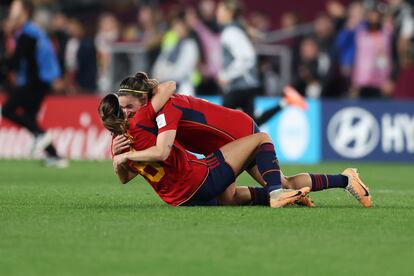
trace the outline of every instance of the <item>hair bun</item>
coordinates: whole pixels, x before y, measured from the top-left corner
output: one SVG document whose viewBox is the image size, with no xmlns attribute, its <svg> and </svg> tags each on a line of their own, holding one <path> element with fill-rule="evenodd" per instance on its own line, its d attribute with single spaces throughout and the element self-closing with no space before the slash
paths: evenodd
<svg viewBox="0 0 414 276">
<path fill-rule="evenodd" d="M 144 72 L 137 72 L 134 77 L 140 79 L 148 79 L 148 75 Z"/>
</svg>

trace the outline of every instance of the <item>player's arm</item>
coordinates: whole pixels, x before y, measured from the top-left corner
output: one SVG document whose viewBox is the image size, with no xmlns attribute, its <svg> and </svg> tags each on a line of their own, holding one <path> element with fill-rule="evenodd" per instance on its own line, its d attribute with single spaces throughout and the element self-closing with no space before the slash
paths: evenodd
<svg viewBox="0 0 414 276">
<path fill-rule="evenodd" d="M 131 180 L 137 176 L 137 173 L 130 170 L 126 163 L 119 164 L 115 163 L 115 159 L 113 163 L 114 170 L 118 177 L 121 183 L 124 184 L 128 183 Z"/>
<path fill-rule="evenodd" d="M 163 161 L 167 159 L 170 154 L 175 138 L 176 134 L 176 130 L 168 130 L 158 135 L 156 145 L 142 151 L 132 151 L 121 154 L 114 156 L 114 161 L 118 165 L 127 162 L 128 160 L 135 161 L 150 162 Z"/>
<path fill-rule="evenodd" d="M 130 149 L 130 142 L 126 135 L 119 135 L 115 137 L 114 137 L 112 141 L 112 146 L 111 151 L 112 149 L 113 168 L 119 179 L 122 184 L 125 184 L 135 177 L 137 173 L 133 171 L 128 167 L 126 163 L 119 164 L 114 161 L 115 157 L 125 151 Z"/>
<path fill-rule="evenodd" d="M 156 114 L 157 113 L 158 113 L 174 93 L 175 93 L 176 89 L 176 82 L 172 81 L 168 81 L 160 84 L 153 90 L 153 97 L 152 95 L 151 103 Z"/>
<path fill-rule="evenodd" d="M 167 159 L 170 154 L 175 138 L 176 134 L 176 130 L 168 130 L 158 135 L 156 145 L 145 150 L 141 151 L 130 152 L 126 153 L 126 157 L 128 160 L 135 161 L 153 162 L 154 161 L 163 161 Z"/>
</svg>

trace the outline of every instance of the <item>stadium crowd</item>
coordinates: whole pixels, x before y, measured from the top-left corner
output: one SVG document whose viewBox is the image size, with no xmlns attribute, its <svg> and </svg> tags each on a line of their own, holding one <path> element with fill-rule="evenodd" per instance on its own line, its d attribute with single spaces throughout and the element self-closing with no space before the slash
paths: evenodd
<svg viewBox="0 0 414 276">
<path fill-rule="evenodd" d="M 253 66 L 259 71 L 259 85 L 255 90 L 255 95 L 280 95 L 285 85 L 291 84 L 303 95 L 314 98 L 326 97 L 335 98 L 414 98 L 414 93 L 410 88 L 410 79 L 413 74 L 413 61 L 414 21 L 411 2 L 402 0 L 370 1 L 355 1 L 346 6 L 340 1 L 327 1 L 326 8 L 311 23 L 301 22 L 300 15 L 293 11 L 285 11 L 279 20 L 272 18 L 264 11 L 243 9 L 242 2 L 230 1 L 236 15 L 234 24 L 240 27 L 257 50 L 262 45 L 287 47 L 291 54 L 288 79 L 281 79 L 281 56 L 258 52 Z M 131 11 L 132 6 L 119 4 L 118 8 L 100 13 L 96 19 L 96 12 L 80 16 L 40 4 L 36 5 L 34 21 L 48 33 L 58 58 L 62 75 L 53 85 L 53 92 L 66 95 L 107 93 L 115 86 L 113 68 L 123 76 L 134 73 L 138 69 L 149 72 L 151 76 L 161 81 L 172 80 L 178 82 L 178 91 L 190 94 L 220 94 L 223 88 L 220 78 L 223 60 L 220 34 L 222 27 L 216 20 L 216 6 L 219 1 L 201 0 L 192 6 L 170 1 L 142 1 L 134 7 L 134 17 L 124 16 L 125 11 Z M 7 91 L 10 84 L 8 58 L 12 56 L 15 46 L 14 38 L 7 21 L 7 11 L 0 14 L 1 23 L 0 44 L 0 89 Z M 144 54 L 139 56 L 140 61 L 133 61 L 137 56 L 128 54 L 131 49 L 140 49 Z M 269 40 L 270 34 L 279 33 L 278 39 Z M 138 63 L 138 68 L 132 68 L 134 63 Z"/>
</svg>

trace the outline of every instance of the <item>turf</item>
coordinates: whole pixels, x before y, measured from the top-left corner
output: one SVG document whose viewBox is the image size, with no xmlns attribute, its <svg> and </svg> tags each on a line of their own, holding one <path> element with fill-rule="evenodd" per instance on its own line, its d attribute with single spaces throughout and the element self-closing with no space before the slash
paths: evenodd
<svg viewBox="0 0 414 276">
<path fill-rule="evenodd" d="M 35 161 L 4 161 L 0 162 L 0 275 L 285 275 L 412 275 L 414 250 L 414 173 L 412 165 L 394 164 L 351 164 L 358 167 L 364 180 L 369 184 L 376 205 L 370 209 L 363 209 L 356 200 L 340 190 L 332 190 L 311 194 L 317 206 L 311 209 L 294 207 L 275 210 L 263 207 L 170 207 L 161 202 L 149 186 L 140 179 L 126 185 L 118 184 L 109 162 L 72 162 L 70 168 L 64 170 L 43 168 Z M 350 164 L 330 163 L 313 166 L 284 166 L 285 173 L 292 174 L 304 171 L 337 173 Z M 238 180 L 242 184 L 249 184 L 253 181 L 245 174 Z"/>
</svg>

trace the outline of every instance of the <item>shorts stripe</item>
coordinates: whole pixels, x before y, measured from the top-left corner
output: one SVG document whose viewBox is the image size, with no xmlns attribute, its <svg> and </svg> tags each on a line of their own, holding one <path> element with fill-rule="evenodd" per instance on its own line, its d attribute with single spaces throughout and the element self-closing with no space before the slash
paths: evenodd
<svg viewBox="0 0 414 276">
<path fill-rule="evenodd" d="M 215 154 L 212 154 L 206 158 L 206 162 L 207 166 L 211 169 L 213 169 L 220 165 L 221 163 L 220 161 Z"/>
<path fill-rule="evenodd" d="M 318 189 L 321 190 L 322 188 L 322 178 L 320 174 L 317 174 L 318 185 Z"/>
<path fill-rule="evenodd" d="M 212 161 L 208 160 L 206 162 L 208 165 L 217 163 L 221 162 L 217 159 L 213 159 L 215 160 L 210 160 Z"/>
</svg>

